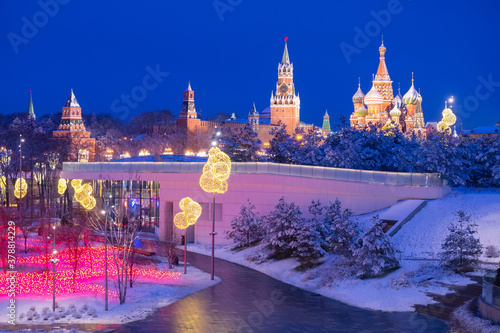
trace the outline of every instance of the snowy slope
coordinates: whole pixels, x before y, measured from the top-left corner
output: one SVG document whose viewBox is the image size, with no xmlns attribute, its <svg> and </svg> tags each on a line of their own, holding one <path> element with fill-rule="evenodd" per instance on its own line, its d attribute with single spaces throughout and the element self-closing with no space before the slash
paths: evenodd
<svg viewBox="0 0 500 333">
<path fill-rule="evenodd" d="M 449 195 L 437 200 L 428 201 L 428 204 L 397 232 L 392 238 L 393 243 L 398 250 L 402 251 L 404 258 L 432 258 L 432 254 L 436 259 L 441 251 L 441 245 L 443 241 L 448 233 L 447 227 L 451 222 L 456 222 L 456 218 L 453 213 L 459 210 L 463 210 L 467 213 L 471 215 L 472 221 L 477 224 L 478 236 L 483 246 L 494 245 L 500 248 L 500 193 L 482 193 L 470 192 L 462 190 L 456 190 Z"/>
</svg>

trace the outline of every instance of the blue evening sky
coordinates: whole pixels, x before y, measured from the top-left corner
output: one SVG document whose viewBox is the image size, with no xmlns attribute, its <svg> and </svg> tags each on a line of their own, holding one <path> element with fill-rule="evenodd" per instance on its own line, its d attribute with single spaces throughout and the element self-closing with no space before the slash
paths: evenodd
<svg viewBox="0 0 500 333">
<path fill-rule="evenodd" d="M 348 117 L 353 110 L 351 98 L 356 90 L 359 76 L 365 94 L 370 89 L 372 74 L 377 71 L 381 34 L 387 48 L 386 61 L 396 94 L 399 81 L 403 96 L 411 84 L 411 72 L 415 72 L 415 87 L 421 90 L 425 121 L 439 121 L 446 97 L 455 96 L 456 112 L 465 129 L 481 126 L 491 126 L 500 120 L 499 18 L 500 2 L 494 0 L 476 1 L 391 0 L 387 1 L 337 1 L 257 0 L 159 1 L 3 0 L 0 4 L 0 64 L 1 68 L 0 105 L 2 113 L 27 112 L 29 92 L 32 88 L 36 115 L 60 111 L 72 87 L 84 113 L 107 112 L 126 119 L 141 112 L 168 109 L 177 116 L 182 105 L 182 93 L 190 80 L 195 93 L 196 106 L 204 118 L 214 115 L 218 112 L 235 113 L 240 117 L 246 117 L 254 101 L 259 112 L 269 105 L 270 93 L 276 88 L 277 67 L 282 55 L 285 35 L 289 37 L 288 44 L 291 60 L 294 64 L 295 86 L 301 97 L 301 121 L 320 125 L 326 108 L 333 122 L 341 115 Z"/>
</svg>

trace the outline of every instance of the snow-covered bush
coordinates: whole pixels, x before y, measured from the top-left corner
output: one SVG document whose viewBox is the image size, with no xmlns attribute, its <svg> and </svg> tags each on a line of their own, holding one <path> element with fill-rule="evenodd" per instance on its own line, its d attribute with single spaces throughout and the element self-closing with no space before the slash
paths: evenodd
<svg viewBox="0 0 500 333">
<path fill-rule="evenodd" d="M 87 311 L 88 316 L 93 317 L 93 318 L 97 317 L 97 313 L 95 309 L 96 308 L 90 307 L 89 307 Z"/>
<path fill-rule="evenodd" d="M 320 269 L 321 284 L 324 286 L 329 286 L 336 281 L 341 281 L 351 277 L 356 274 L 356 268 L 352 259 L 353 258 L 347 258 L 343 256 L 337 256 L 333 262 L 324 265 Z"/>
<path fill-rule="evenodd" d="M 486 257 L 491 258 L 496 258 L 500 256 L 498 249 L 493 245 L 489 245 L 485 247 L 485 253 Z"/>
<path fill-rule="evenodd" d="M 477 312 L 477 301 L 473 299 L 468 301 L 453 311 L 450 316 L 450 333 L 468 333 L 472 332 L 477 333 L 500 333 L 500 327 L 496 326 L 492 326 L 489 321 L 480 318 L 475 315 Z"/>
<path fill-rule="evenodd" d="M 463 267 L 476 265 L 483 248 L 479 240 L 473 235 L 477 233 L 476 229 L 477 225 L 471 222 L 471 216 L 460 210 L 455 213 L 458 219 L 458 223 L 448 226 L 449 233 L 442 245 L 442 249 L 443 251 L 441 259 L 444 266 L 454 270 L 465 268 Z"/>
<path fill-rule="evenodd" d="M 395 251 L 388 236 L 383 231 L 384 223 L 380 221 L 377 214 L 373 219 L 374 226 L 357 241 L 358 248 L 354 250 L 353 259 L 356 264 L 357 271 L 356 276 L 360 278 L 368 278 L 378 276 L 390 270 L 400 267 L 399 262 L 396 257 Z"/>
<path fill-rule="evenodd" d="M 255 211 L 255 206 L 248 201 L 247 205 L 241 205 L 240 214 L 233 218 L 231 222 L 232 231 L 226 231 L 226 238 L 233 239 L 237 246 L 248 246 L 254 242 L 262 239 L 265 235 L 262 219 Z"/>
</svg>

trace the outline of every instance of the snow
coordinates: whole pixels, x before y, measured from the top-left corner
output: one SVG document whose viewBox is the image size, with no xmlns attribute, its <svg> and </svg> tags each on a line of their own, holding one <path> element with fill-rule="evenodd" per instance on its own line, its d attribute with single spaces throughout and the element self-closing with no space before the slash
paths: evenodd
<svg viewBox="0 0 500 333">
<path fill-rule="evenodd" d="M 327 257 L 323 265 L 305 272 L 299 272 L 294 269 L 300 263 L 294 258 L 277 261 L 270 261 L 258 262 L 265 259 L 265 246 L 261 244 L 254 247 L 239 251 L 233 251 L 230 246 L 216 247 L 215 256 L 256 270 L 284 282 L 312 292 L 326 296 L 356 307 L 386 311 L 414 311 L 413 304 L 429 304 L 435 302 L 424 293 L 429 292 L 444 295 L 450 291 L 441 284 L 465 285 L 473 282 L 469 279 L 459 275 L 436 274 L 438 278 L 427 281 L 430 277 L 421 266 L 430 263 L 421 261 L 403 260 L 399 263 L 403 267 L 380 278 L 362 280 L 353 278 L 343 280 L 327 281 L 329 270 L 329 264 L 334 260 L 334 256 Z M 188 244 L 188 251 L 210 255 L 210 246 L 198 244 Z M 411 284 L 405 287 L 397 287 L 393 281 L 405 280 L 405 277 L 420 269 L 421 273 L 409 279 Z"/>
<path fill-rule="evenodd" d="M 448 233 L 447 227 L 452 223 L 457 222 L 457 218 L 453 213 L 459 210 L 463 210 L 467 213 L 471 215 L 471 222 L 478 224 L 477 230 L 478 230 L 477 236 L 480 240 L 483 246 L 493 245 L 498 248 L 500 239 L 500 193 L 481 193 L 471 192 L 464 190 L 454 190 L 450 195 L 437 200 L 430 200 L 426 206 L 409 221 L 392 237 L 392 241 L 395 247 L 402 252 L 403 258 L 423 259 L 424 258 L 438 258 L 440 251 L 442 253 L 441 246 Z M 480 260 L 485 260 L 484 254 Z M 497 258 L 493 260 L 498 262 L 500 259 Z"/>
<path fill-rule="evenodd" d="M 186 275 L 182 274 L 180 279 L 176 281 L 170 281 L 166 284 L 147 283 L 135 282 L 133 288 L 129 288 L 127 292 L 127 302 L 121 306 L 116 298 L 109 298 L 109 311 L 104 312 L 104 296 L 97 297 L 93 295 L 80 294 L 63 297 L 56 297 L 56 302 L 67 309 L 70 305 L 74 305 L 80 310 L 84 304 L 97 310 L 97 317 L 93 318 L 84 314 L 81 319 L 76 319 L 69 315 L 56 321 L 56 323 L 100 323 L 104 324 L 113 323 L 124 323 L 144 319 L 158 309 L 220 282 L 220 279 L 216 277 L 215 281 L 210 280 L 210 274 L 206 273 L 188 265 Z M 28 312 L 31 306 L 35 306 L 37 312 L 41 314 L 43 307 L 49 307 L 52 311 L 52 299 L 16 297 L 16 304 L 17 324 L 51 324 L 55 321 L 44 321 L 41 315 L 38 321 L 29 321 L 25 319 L 19 319 L 20 314 Z M 6 308 L 10 299 L 4 296 L 0 298 L 0 308 Z M 158 265 L 158 269 L 166 269 L 165 257 L 154 257 L 163 261 Z M 176 272 L 183 272 L 183 263 L 172 270 Z M 6 324 L 7 317 L 2 316 L 0 323 Z M 114 282 L 110 281 L 110 287 L 114 289 Z"/>
<path fill-rule="evenodd" d="M 380 214 L 379 216 L 381 220 L 391 220 L 398 221 L 405 218 L 411 214 L 414 210 L 418 208 L 418 206 L 425 200 L 404 200 L 398 202 L 392 206 L 386 211 Z"/>
</svg>

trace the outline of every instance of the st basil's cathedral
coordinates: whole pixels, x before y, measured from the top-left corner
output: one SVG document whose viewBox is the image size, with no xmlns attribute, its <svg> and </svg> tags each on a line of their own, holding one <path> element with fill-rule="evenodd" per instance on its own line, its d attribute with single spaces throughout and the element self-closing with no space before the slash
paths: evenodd
<svg viewBox="0 0 500 333">
<path fill-rule="evenodd" d="M 415 89 L 414 85 L 413 72 L 411 86 L 404 96 L 401 96 L 399 87 L 398 94 L 394 97 L 392 85 L 393 82 L 390 77 L 385 60 L 386 48 L 383 43 L 379 46 L 380 59 L 377 72 L 372 81 L 372 86 L 370 90 L 366 95 L 362 92 L 360 82 L 358 88 L 352 99 L 354 106 L 354 111 L 350 117 L 350 122 L 351 126 L 361 128 L 370 124 L 381 124 L 386 126 L 390 125 L 399 124 L 401 130 L 405 133 L 425 134 L 425 126 L 421 103 L 422 103 L 422 98 L 419 92 Z"/>
</svg>

